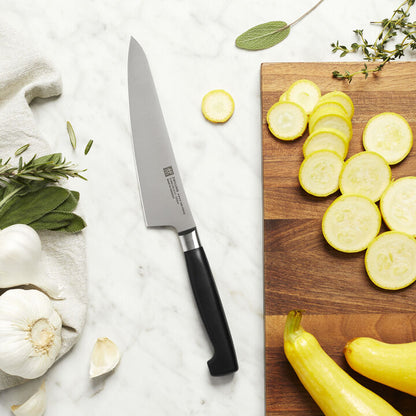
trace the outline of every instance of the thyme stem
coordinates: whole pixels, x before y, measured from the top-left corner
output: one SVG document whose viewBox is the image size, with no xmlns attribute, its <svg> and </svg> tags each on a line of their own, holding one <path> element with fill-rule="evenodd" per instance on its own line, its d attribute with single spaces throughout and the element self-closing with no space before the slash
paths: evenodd
<svg viewBox="0 0 416 416">
<path fill-rule="evenodd" d="M 333 71 L 333 76 L 338 79 L 347 79 L 350 83 L 355 75 L 362 74 L 367 78 L 369 74 L 381 71 L 386 63 L 402 57 L 407 49 L 416 50 L 416 22 L 408 22 L 410 8 L 414 5 L 416 0 L 405 0 L 400 5 L 393 13 L 391 17 L 372 23 L 381 25 L 381 31 L 372 44 L 367 41 L 363 34 L 363 30 L 354 30 L 359 39 L 359 43 L 352 43 L 349 48 L 337 42 L 331 44 L 333 53 L 340 52 L 340 58 L 347 54 L 360 52 L 364 55 L 363 60 L 371 62 L 381 62 L 375 68 L 369 69 L 366 64 L 358 71 L 351 73 L 348 71 L 341 73 L 338 71 Z M 393 49 L 387 47 L 387 43 L 393 41 L 398 36 L 402 36 L 401 41 L 395 44 Z"/>
</svg>

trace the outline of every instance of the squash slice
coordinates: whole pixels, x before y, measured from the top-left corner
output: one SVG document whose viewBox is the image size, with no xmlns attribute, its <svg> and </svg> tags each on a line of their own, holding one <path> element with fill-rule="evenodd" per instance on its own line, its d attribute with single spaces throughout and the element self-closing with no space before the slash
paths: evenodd
<svg viewBox="0 0 416 416">
<path fill-rule="evenodd" d="M 358 195 L 341 195 L 329 206 L 324 215 L 322 221 L 322 231 L 325 239 L 332 247 L 339 251 L 349 253 L 364 251 L 379 232 L 381 224 L 381 217 L 380 212 L 376 204 L 366 197 Z"/>
<path fill-rule="evenodd" d="M 267 121 L 270 132 L 277 138 L 283 140 L 290 141 L 302 136 L 306 128 L 308 119 L 306 114 L 302 107 L 294 102 L 282 101 L 274 104 L 269 110 L 267 114 Z"/>
<path fill-rule="evenodd" d="M 302 163 L 299 170 L 299 181 L 302 188 L 311 195 L 322 197 L 330 195 L 338 190 L 339 176 L 343 166 L 343 159 L 335 152 L 328 150 L 320 150 L 309 155 Z"/>
<path fill-rule="evenodd" d="M 309 115 L 313 110 L 318 101 L 321 96 L 321 92 L 319 87 L 313 82 L 306 79 L 302 79 L 295 82 L 288 88 L 287 93 L 287 100 L 299 104 L 305 111 Z"/>
<path fill-rule="evenodd" d="M 383 194 L 380 200 L 380 208 L 384 221 L 390 230 L 401 231 L 411 235 L 416 236 L 416 177 L 412 176 L 408 176 L 397 179 L 391 183 Z"/>
<path fill-rule="evenodd" d="M 328 101 L 335 101 L 342 105 L 351 120 L 354 114 L 354 107 L 353 102 L 349 96 L 345 93 L 341 91 L 333 91 L 326 94 L 322 95 L 319 101 L 321 102 Z"/>
<path fill-rule="evenodd" d="M 393 231 L 389 231 L 381 234 L 372 241 L 367 249 L 365 257 L 365 265 L 367 273 L 371 281 L 377 286 L 384 289 L 393 290 L 403 289 L 413 283 L 416 279 L 416 240 L 411 236 L 401 232 Z"/>
<path fill-rule="evenodd" d="M 216 123 L 223 123 L 227 121 L 232 115 L 234 111 L 234 101 L 231 95 L 227 92 L 223 90 L 212 90 L 206 94 L 203 98 L 201 106 L 201 110 L 205 118 L 211 122 Z"/>
<path fill-rule="evenodd" d="M 315 151 L 322 150 L 331 150 L 338 154 L 342 159 L 345 159 L 349 147 L 347 139 L 342 133 L 337 130 L 328 128 L 329 129 L 318 130 L 308 136 L 304 143 L 303 148 L 303 154 L 305 158 Z"/>
<path fill-rule="evenodd" d="M 390 183 L 391 179 L 391 169 L 389 165 L 382 156 L 373 152 L 364 151 L 356 154 L 347 160 L 341 173 L 339 186 L 342 194 L 356 194 L 365 196 L 375 202 L 379 200 L 381 196 Z"/>
<path fill-rule="evenodd" d="M 401 115 L 391 112 L 383 112 L 371 118 L 366 125 L 363 134 L 363 143 L 365 150 L 374 151 L 384 157 L 389 164 L 396 164 L 403 160 L 410 152 L 413 142 L 413 133 L 408 123 Z"/>
</svg>

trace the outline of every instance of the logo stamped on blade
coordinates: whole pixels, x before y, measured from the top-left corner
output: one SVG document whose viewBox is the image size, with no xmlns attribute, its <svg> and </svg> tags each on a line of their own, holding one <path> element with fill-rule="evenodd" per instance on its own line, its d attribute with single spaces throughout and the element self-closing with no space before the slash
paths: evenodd
<svg viewBox="0 0 416 416">
<path fill-rule="evenodd" d="M 168 177 L 174 175 L 174 172 L 172 166 L 169 166 L 163 169 L 165 176 L 166 177 Z"/>
<path fill-rule="evenodd" d="M 172 197 L 176 202 L 179 207 L 180 207 L 183 214 L 184 215 L 186 214 L 184 206 L 181 197 L 180 192 L 175 179 L 174 172 L 172 166 L 170 166 L 163 168 L 163 170 L 164 174 L 167 179 L 167 183 L 169 187 L 170 193 Z"/>
</svg>

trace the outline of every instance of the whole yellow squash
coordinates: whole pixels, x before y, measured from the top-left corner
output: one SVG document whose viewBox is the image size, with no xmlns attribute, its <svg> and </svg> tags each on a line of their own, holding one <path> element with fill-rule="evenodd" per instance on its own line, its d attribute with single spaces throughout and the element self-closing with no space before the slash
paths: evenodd
<svg viewBox="0 0 416 416">
<path fill-rule="evenodd" d="M 330 358 L 322 348 L 315 337 L 303 329 L 300 324 L 302 315 L 301 311 L 295 310 L 288 313 L 284 333 L 284 350 L 287 358 L 303 385 L 326 416 L 400 416 L 401 414 L 382 398 L 360 384 L 349 375 Z"/>
<path fill-rule="evenodd" d="M 372 338 L 364 337 L 360 337 L 352 340 L 347 343 L 344 349 L 344 354 L 349 365 L 357 372 L 373 380 L 409 394 L 416 396 L 416 342 L 403 343 L 399 344 L 390 344 Z"/>
</svg>

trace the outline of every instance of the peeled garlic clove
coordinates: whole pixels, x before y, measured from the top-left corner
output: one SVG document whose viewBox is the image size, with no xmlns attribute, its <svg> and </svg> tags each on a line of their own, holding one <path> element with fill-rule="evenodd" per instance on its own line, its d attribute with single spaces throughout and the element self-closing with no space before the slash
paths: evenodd
<svg viewBox="0 0 416 416">
<path fill-rule="evenodd" d="M 11 409 L 15 416 L 40 416 L 44 415 L 46 408 L 46 394 L 45 383 L 43 382 L 41 386 L 37 392 L 30 397 L 27 401 L 20 405 L 12 405 Z"/>
<path fill-rule="evenodd" d="M 36 378 L 44 374 L 55 361 L 61 346 L 61 334 L 62 320 L 55 310 L 51 301 L 45 294 L 37 290 L 10 289 L 0 296 L 0 369 L 8 374 L 30 379 Z"/>
<path fill-rule="evenodd" d="M 89 372 L 90 378 L 92 378 L 108 373 L 116 367 L 120 360 L 120 354 L 117 346 L 110 339 L 106 338 L 98 338 L 93 348 L 91 356 L 90 364 L 90 368 Z"/>
</svg>

